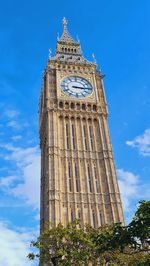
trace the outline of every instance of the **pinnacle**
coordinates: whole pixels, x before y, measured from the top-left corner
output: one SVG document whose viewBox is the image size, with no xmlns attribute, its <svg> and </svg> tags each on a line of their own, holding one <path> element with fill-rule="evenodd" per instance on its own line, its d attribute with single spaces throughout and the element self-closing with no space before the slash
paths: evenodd
<svg viewBox="0 0 150 266">
<path fill-rule="evenodd" d="M 63 33 L 60 39 L 58 40 L 61 41 L 69 43 L 76 43 L 75 39 L 74 41 L 73 39 L 70 35 L 68 31 L 67 26 L 68 23 L 65 17 L 63 19 Z"/>
</svg>

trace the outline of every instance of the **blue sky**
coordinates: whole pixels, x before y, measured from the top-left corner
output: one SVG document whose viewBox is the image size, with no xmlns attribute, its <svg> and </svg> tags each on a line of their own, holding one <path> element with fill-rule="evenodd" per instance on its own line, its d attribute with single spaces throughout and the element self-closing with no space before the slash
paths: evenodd
<svg viewBox="0 0 150 266">
<path fill-rule="evenodd" d="M 40 94 L 42 74 L 47 62 L 49 48 L 55 51 L 57 35 L 62 33 L 62 18 L 66 16 L 70 33 L 74 38 L 79 37 L 84 55 L 87 59 L 92 60 L 92 53 L 94 53 L 99 67 L 106 76 L 104 81 L 109 111 L 109 124 L 119 182 L 121 191 L 126 221 L 129 222 L 140 199 L 149 199 L 150 151 L 150 79 L 149 71 L 150 67 L 150 18 L 149 14 L 150 6 L 150 1 L 121 1 L 117 0 L 111 1 L 88 1 L 41 1 L 32 0 L 28 1 L 5 1 L 1 2 L 0 19 L 0 145 L 1 149 L 0 158 L 0 247 L 0 265 L 10 266 L 33 265 L 25 259 L 29 249 L 29 242 L 38 234 L 39 216 L 39 184 L 40 160 L 38 130 L 38 99 Z"/>
</svg>

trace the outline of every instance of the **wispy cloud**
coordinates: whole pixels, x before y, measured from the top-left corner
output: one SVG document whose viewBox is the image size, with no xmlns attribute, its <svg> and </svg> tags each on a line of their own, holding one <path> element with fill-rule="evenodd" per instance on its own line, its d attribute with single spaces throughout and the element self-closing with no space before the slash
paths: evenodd
<svg viewBox="0 0 150 266">
<path fill-rule="evenodd" d="M 1 187 L 5 188 L 5 192 L 7 188 L 7 193 L 19 198 L 22 198 L 27 204 L 31 205 L 35 208 L 39 208 L 40 180 L 40 156 L 38 147 L 26 147 L 28 148 L 15 147 L 11 144 L 5 144 L 0 147 L 6 150 L 8 154 L 4 156 L 4 159 L 13 163 L 16 168 L 14 172 L 15 180 L 11 177 L 7 176 L 2 178 L 1 181 Z"/>
<path fill-rule="evenodd" d="M 12 120 L 7 123 L 7 127 L 9 127 L 13 129 L 20 129 L 20 125 L 16 120 Z"/>
<path fill-rule="evenodd" d="M 9 126 L 11 129 L 18 130 L 22 129 L 29 126 L 29 123 L 28 122 L 24 122 L 15 120 L 12 120 L 10 121 L 6 124 L 8 128 Z"/>
<path fill-rule="evenodd" d="M 123 209 L 125 213 L 126 219 L 128 221 L 130 221 L 131 217 L 136 209 L 137 205 L 140 200 L 148 200 L 149 198 L 150 192 L 150 188 L 149 184 L 142 184 L 140 176 L 128 171 L 126 171 L 122 169 L 118 169 L 117 172 L 118 177 L 118 181 L 120 189 L 123 206 Z"/>
<path fill-rule="evenodd" d="M 16 142 L 17 141 L 21 140 L 22 138 L 22 136 L 20 135 L 14 135 L 16 136 L 12 136 L 11 139 Z"/>
<path fill-rule="evenodd" d="M 148 156 L 149 158 L 150 154 L 150 129 L 146 129 L 144 133 L 143 134 L 138 136 L 134 139 L 130 141 L 126 141 L 126 144 L 131 147 L 134 148 L 138 149 L 139 153 L 144 156 Z"/>
<path fill-rule="evenodd" d="M 25 230 L 21 228 L 18 230 L 11 229 L 6 222 L 0 220 L 0 265 L 9 266 L 30 266 L 34 265 L 33 262 L 29 261 L 27 257 L 28 253 L 31 252 L 30 247 L 29 249 L 29 244 L 33 237 L 33 233 L 29 233 L 29 228 Z"/>
<path fill-rule="evenodd" d="M 19 115 L 19 111 L 11 109 L 9 109 L 5 111 L 5 116 L 6 116 L 11 119 L 18 116 Z"/>
<path fill-rule="evenodd" d="M 16 177 L 14 176 L 7 176 L 5 177 L 1 177 L 0 180 L 0 189 L 4 189 L 4 190 L 11 187 L 11 186 L 16 179 Z"/>
<path fill-rule="evenodd" d="M 117 172 L 119 185 L 122 198 L 123 205 L 124 211 L 129 212 L 127 211 L 131 211 L 130 210 L 132 199 L 136 199 L 134 198 L 137 197 L 139 192 L 139 176 L 127 171 L 125 171 L 122 169 L 118 169 Z"/>
</svg>

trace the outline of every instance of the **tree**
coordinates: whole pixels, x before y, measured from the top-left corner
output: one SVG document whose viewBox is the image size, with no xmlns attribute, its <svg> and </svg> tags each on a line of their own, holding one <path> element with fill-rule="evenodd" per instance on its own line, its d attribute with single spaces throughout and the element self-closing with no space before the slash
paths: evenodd
<svg viewBox="0 0 150 266">
<path fill-rule="evenodd" d="M 32 246 L 38 248 L 41 254 L 31 253 L 27 256 L 32 260 L 39 256 L 41 264 L 64 266 L 77 265 L 94 265 L 129 266 L 146 266 L 150 265 L 150 248 L 149 250 L 150 242 L 150 201 L 141 201 L 133 219 L 129 225 L 123 227 L 120 223 L 109 226 L 103 226 L 97 229 L 90 227 L 87 224 L 83 230 L 80 226 L 79 221 L 76 220 L 65 228 L 60 224 L 56 227 L 48 225 L 41 235 L 37 240 L 32 242 Z"/>
</svg>

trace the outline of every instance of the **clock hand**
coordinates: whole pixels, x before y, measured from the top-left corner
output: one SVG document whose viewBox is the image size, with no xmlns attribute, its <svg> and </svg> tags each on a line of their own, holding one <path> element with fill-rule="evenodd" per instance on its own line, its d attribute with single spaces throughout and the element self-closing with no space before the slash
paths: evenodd
<svg viewBox="0 0 150 266">
<path fill-rule="evenodd" d="M 90 90 L 92 88 L 88 88 L 76 86 L 72 86 L 72 88 L 84 89 L 85 90 Z"/>
<path fill-rule="evenodd" d="M 77 86 L 72 86 L 72 88 L 76 88 L 83 89 L 85 88 Z"/>
</svg>

